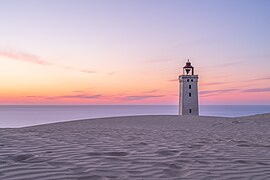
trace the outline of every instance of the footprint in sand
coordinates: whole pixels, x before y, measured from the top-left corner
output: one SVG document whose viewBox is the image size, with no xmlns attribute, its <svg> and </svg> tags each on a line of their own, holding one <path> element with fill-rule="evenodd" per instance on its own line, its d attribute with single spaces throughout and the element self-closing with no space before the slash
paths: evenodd
<svg viewBox="0 0 270 180">
<path fill-rule="evenodd" d="M 92 156 L 126 156 L 130 153 L 124 152 L 119 151 L 121 152 L 114 151 L 116 152 L 103 152 L 105 153 L 97 152 L 91 152 L 87 153 L 87 155 Z"/>
<path fill-rule="evenodd" d="M 34 157 L 34 155 L 32 154 L 20 154 L 18 155 L 12 156 L 11 159 L 16 162 L 23 162 L 28 159 Z"/>
<path fill-rule="evenodd" d="M 261 162 L 256 162 L 258 165 L 267 166 L 269 165 L 269 163 Z"/>
<path fill-rule="evenodd" d="M 237 146 L 242 147 L 251 147 L 251 144 L 241 143 L 242 144 L 237 144 Z"/>
<path fill-rule="evenodd" d="M 103 154 L 106 154 L 104 155 L 115 156 L 126 156 L 130 153 L 124 152 L 107 152 Z"/>
<path fill-rule="evenodd" d="M 78 177 L 75 179 L 80 180 L 108 180 L 108 178 L 102 176 L 94 175 L 92 175 L 88 176 L 90 175 L 86 176 Z"/>
<path fill-rule="evenodd" d="M 173 169 L 165 169 L 164 168 L 163 173 L 170 177 L 174 177 L 179 175 L 180 174 L 179 170 Z"/>
<path fill-rule="evenodd" d="M 142 146 L 147 145 L 149 144 L 145 142 L 141 142 L 137 144 L 133 144 L 136 145 L 144 145 Z"/>
<path fill-rule="evenodd" d="M 193 144 L 186 146 L 191 149 L 199 149 L 203 147 L 205 145 L 201 144 Z"/>
<path fill-rule="evenodd" d="M 98 152 L 91 152 L 87 153 L 87 155 L 92 156 L 100 156 L 104 155 L 104 153 Z"/>
<path fill-rule="evenodd" d="M 31 163 L 35 163 L 46 162 L 52 159 L 51 157 L 40 157 L 36 156 L 38 157 L 34 157 L 24 160 L 24 162 Z"/>
<path fill-rule="evenodd" d="M 172 156 L 178 153 L 180 151 L 174 150 L 160 150 L 156 151 L 156 154 L 163 156 Z"/>
</svg>

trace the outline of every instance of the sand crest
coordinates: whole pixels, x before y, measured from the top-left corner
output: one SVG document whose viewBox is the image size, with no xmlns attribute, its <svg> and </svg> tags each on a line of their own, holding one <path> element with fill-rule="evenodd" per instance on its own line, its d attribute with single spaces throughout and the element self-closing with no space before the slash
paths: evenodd
<svg viewBox="0 0 270 180">
<path fill-rule="evenodd" d="M 28 180 L 33 179 L 50 180 L 65 179 L 63 180 L 77 179 L 161 179 L 270 179 L 270 114 L 236 118 L 203 117 L 191 116 L 139 116 L 106 118 L 66 122 L 14 129 L 0 129 L 0 180 Z"/>
</svg>

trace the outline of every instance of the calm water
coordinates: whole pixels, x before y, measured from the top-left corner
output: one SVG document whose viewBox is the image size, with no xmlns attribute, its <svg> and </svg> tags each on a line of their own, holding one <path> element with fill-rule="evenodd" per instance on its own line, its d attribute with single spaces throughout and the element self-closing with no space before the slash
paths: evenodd
<svg viewBox="0 0 270 180">
<path fill-rule="evenodd" d="M 127 105 L 107 106 L 98 106 L 91 105 L 87 106 L 0 106 L 0 127 L 21 127 L 33 125 L 50 123 L 71 120 L 91 118 L 102 117 L 118 116 L 133 115 L 176 115 L 178 111 L 178 106 L 172 105 L 133 105 L 125 106 Z M 265 113 L 270 113 L 270 105 L 260 106 L 227 106 L 221 105 L 217 106 L 211 105 L 201 105 L 200 108 L 200 115 L 214 116 L 233 117 L 249 115 Z"/>
</svg>

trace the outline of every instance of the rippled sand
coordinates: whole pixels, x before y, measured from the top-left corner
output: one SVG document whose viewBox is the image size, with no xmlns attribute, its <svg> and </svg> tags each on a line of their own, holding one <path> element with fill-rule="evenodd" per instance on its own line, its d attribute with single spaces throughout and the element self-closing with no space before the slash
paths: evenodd
<svg viewBox="0 0 270 180">
<path fill-rule="evenodd" d="M 187 116 L 149 116 L 121 117 L 74 121 L 14 129 L 0 129 L 0 180 L 36 180 L 78 179 L 82 180 L 103 179 L 192 179 L 265 179 L 270 179 L 270 114 L 238 118 L 197 117 Z"/>
</svg>

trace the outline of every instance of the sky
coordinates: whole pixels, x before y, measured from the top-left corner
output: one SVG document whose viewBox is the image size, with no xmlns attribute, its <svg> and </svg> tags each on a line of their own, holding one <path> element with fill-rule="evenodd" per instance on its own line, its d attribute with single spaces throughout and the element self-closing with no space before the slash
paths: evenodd
<svg viewBox="0 0 270 180">
<path fill-rule="evenodd" d="M 270 1 L 265 0 L 127 0 L 7 0 L 0 3 L 0 104 L 93 104 L 97 105 L 110 104 L 178 104 L 178 76 L 182 74 L 182 68 L 189 58 L 195 69 L 195 74 L 199 74 L 199 104 L 241 105 L 270 104 Z"/>
</svg>

